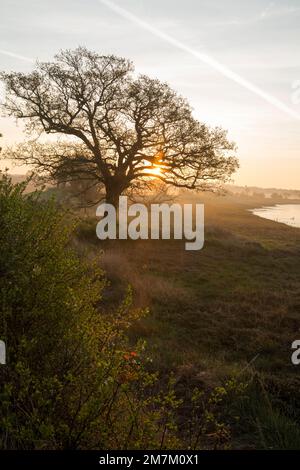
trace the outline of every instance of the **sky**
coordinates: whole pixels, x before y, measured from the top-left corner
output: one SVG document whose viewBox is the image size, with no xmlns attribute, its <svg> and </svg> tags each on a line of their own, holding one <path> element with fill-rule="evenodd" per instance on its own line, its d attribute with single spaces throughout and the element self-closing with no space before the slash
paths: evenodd
<svg viewBox="0 0 300 470">
<path fill-rule="evenodd" d="M 212 126 L 220 126 L 228 130 L 228 137 L 237 143 L 240 168 L 234 176 L 234 183 L 241 185 L 300 189 L 300 0 L 187 0 L 38 0 L 10 0 L 1 2 L 0 29 L 0 70 L 32 71 L 35 60 L 44 61 L 51 60 L 59 49 L 74 48 L 81 45 L 102 54 L 115 54 L 132 60 L 137 73 L 143 73 L 167 82 L 190 102 L 196 118 Z M 0 117 L 1 146 L 25 140 L 21 125 L 11 118 Z M 13 172 L 20 173 L 20 168 L 14 168 Z"/>
</svg>

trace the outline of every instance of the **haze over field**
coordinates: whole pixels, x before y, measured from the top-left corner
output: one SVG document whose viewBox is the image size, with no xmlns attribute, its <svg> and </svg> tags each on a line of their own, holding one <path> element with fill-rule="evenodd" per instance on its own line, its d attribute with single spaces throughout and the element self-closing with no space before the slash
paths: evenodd
<svg viewBox="0 0 300 470">
<path fill-rule="evenodd" d="M 250 2 L 191 0 L 185 2 L 128 0 L 111 3 L 92 0 L 87 2 L 47 0 L 43 2 L 28 0 L 24 12 L 24 4 L 19 0 L 13 0 L 2 5 L 0 23 L 0 70 L 31 71 L 34 59 L 50 60 L 59 49 L 74 48 L 80 44 L 103 54 L 111 53 L 132 59 L 138 73 L 144 73 L 168 82 L 176 90 L 189 100 L 198 119 L 214 126 L 219 125 L 229 130 L 229 137 L 237 142 L 239 159 L 241 167 L 235 177 L 236 184 L 300 189 L 298 174 L 300 170 L 299 147 L 300 142 L 298 112 L 300 115 L 300 104 L 293 102 L 292 97 L 300 77 L 300 62 L 298 50 L 300 35 L 299 27 L 300 5 L 296 0 L 270 2 L 266 0 L 257 0 Z M 22 140 L 21 127 L 17 128 L 13 119 L 1 118 L 0 125 L 4 144 Z M 222 64 L 270 97 L 269 101 L 237 80 L 225 76 Z M 114 4 L 135 15 L 156 30 L 152 31 L 113 10 Z M 218 71 L 194 52 L 214 58 L 221 65 Z M 170 37 L 176 39 L 179 43 L 167 41 Z M 159 37 L 154 34 L 157 29 L 161 33 Z M 12 170 L 20 174 L 20 168 Z"/>
</svg>

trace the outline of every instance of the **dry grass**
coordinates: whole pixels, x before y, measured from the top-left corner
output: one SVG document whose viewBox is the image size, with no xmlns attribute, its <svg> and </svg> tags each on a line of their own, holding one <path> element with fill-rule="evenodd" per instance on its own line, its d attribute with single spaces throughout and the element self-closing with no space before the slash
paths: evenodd
<svg viewBox="0 0 300 470">
<path fill-rule="evenodd" d="M 205 212 L 206 228 L 204 248 L 198 252 L 186 252 L 181 241 L 119 241 L 97 242 L 95 235 L 95 221 L 86 222 L 79 244 L 88 249 L 91 258 L 102 249 L 101 265 L 110 281 L 104 300 L 106 306 L 120 301 L 129 283 L 133 288 L 135 306 L 150 308 L 150 314 L 131 329 L 132 339 L 145 338 L 154 360 L 153 367 L 164 373 L 174 371 L 179 382 L 196 383 L 204 387 L 212 387 L 230 375 L 239 375 L 252 359 L 257 358 L 250 368 L 262 377 L 268 390 L 286 413 L 300 419 L 300 393 L 296 387 L 298 370 L 290 363 L 290 346 L 292 341 L 299 338 L 300 326 L 300 275 L 299 254 L 300 230 L 256 217 L 249 212 L 250 203 L 208 197 L 205 201 Z M 287 398 L 285 387 L 287 383 L 291 384 L 295 396 Z M 276 422 L 281 423 L 281 417 Z"/>
</svg>

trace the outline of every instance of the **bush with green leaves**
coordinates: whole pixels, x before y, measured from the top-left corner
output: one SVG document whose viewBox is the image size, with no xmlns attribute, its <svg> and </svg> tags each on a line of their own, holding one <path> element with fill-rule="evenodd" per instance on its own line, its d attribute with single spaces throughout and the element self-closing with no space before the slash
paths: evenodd
<svg viewBox="0 0 300 470">
<path fill-rule="evenodd" d="M 148 373 L 145 366 L 147 359 L 142 343 L 133 348 L 129 346 L 126 337 L 126 330 L 141 313 L 131 310 L 130 292 L 118 310 L 112 314 L 101 311 L 101 294 L 105 282 L 102 275 L 95 266 L 81 261 L 72 248 L 71 240 L 73 229 L 71 218 L 57 208 L 54 201 L 43 201 L 38 193 L 24 194 L 25 184 L 12 185 L 10 179 L 3 174 L 0 181 L 0 338 L 5 341 L 7 349 L 7 364 L 0 366 L 0 448 L 5 449 L 84 449 L 169 448 L 180 445 L 174 436 L 173 410 L 179 404 L 172 390 L 163 393 L 157 392 L 156 376 Z"/>
</svg>

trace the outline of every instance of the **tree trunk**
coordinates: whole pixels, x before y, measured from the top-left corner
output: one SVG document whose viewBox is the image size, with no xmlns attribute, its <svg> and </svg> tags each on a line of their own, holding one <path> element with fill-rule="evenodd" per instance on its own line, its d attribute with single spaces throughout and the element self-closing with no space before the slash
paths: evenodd
<svg viewBox="0 0 300 470">
<path fill-rule="evenodd" d="M 112 179 L 105 185 L 106 191 L 106 202 L 113 205 L 116 209 L 118 207 L 119 203 L 119 198 L 124 190 L 125 188 L 123 184 L 121 184 L 114 179 Z"/>
</svg>

